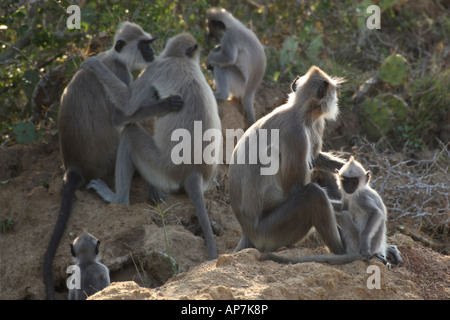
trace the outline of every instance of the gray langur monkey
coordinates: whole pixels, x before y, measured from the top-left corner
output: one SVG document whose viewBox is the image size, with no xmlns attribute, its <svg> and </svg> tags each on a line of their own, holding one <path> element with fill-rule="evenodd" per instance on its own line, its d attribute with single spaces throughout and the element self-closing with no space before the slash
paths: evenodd
<svg viewBox="0 0 450 320">
<path fill-rule="evenodd" d="M 74 240 L 73 244 L 70 243 L 71 253 L 77 263 L 76 265 L 79 269 L 79 289 L 75 288 L 69 290 L 69 300 L 84 300 L 88 297 L 110 285 L 110 280 L 109 271 L 107 267 L 99 261 L 99 251 L 100 241 L 92 235 L 88 233 L 83 233 Z"/>
<path fill-rule="evenodd" d="M 352 157 L 340 170 L 336 170 L 338 175 L 337 180 L 342 193 L 343 210 L 338 218 L 341 229 L 341 234 L 344 245 L 346 249 L 346 253 L 342 255 L 322 255 L 292 258 L 286 258 L 271 254 L 263 255 L 262 259 L 266 260 L 268 259 L 283 263 L 318 262 L 332 264 L 343 264 L 358 260 L 367 261 L 374 257 L 387 265 L 386 259 L 391 260 L 394 264 L 401 265 L 402 259 L 396 246 L 386 244 L 386 221 L 387 217 L 386 208 L 379 194 L 369 185 L 371 176 L 370 171 L 366 171 L 361 164 Z"/>
<path fill-rule="evenodd" d="M 156 114 L 179 110 L 182 106 L 181 98 L 176 96 L 161 100 L 157 100 L 158 94 L 155 90 L 149 90 L 144 102 L 135 108 L 129 108 L 129 105 L 121 103 L 111 93 L 107 91 L 90 71 L 80 69 L 76 73 L 62 94 L 58 121 L 60 150 L 62 157 L 65 172 L 60 211 L 44 259 L 44 277 L 47 299 L 54 299 L 54 282 L 52 272 L 52 266 L 54 257 L 67 224 L 75 191 L 84 185 L 86 181 L 97 178 L 105 179 L 113 175 L 120 133 L 125 123 Z M 154 60 L 154 53 L 150 44 L 154 39 L 139 26 L 133 23 L 125 22 L 118 27 L 114 37 L 114 44 L 111 49 L 101 53 L 97 57 L 124 86 L 128 86 L 132 81 L 131 71 L 141 69 Z"/>
<path fill-rule="evenodd" d="M 212 8 L 207 11 L 207 30 L 209 38 L 215 38 L 220 41 L 220 46 L 211 52 L 207 59 L 207 63 L 208 68 L 213 68 L 216 89 L 215 96 L 218 100 L 226 100 L 230 93 L 241 101 L 250 127 L 256 120 L 254 110 L 254 101 L 256 90 L 262 80 L 265 73 L 266 65 L 266 57 L 263 47 L 255 34 L 232 15 L 224 9 Z"/>
<path fill-rule="evenodd" d="M 128 204 L 131 179 L 136 168 L 146 181 L 156 189 L 166 193 L 176 192 L 182 189 L 186 191 L 194 205 L 205 240 L 209 259 L 217 258 L 217 251 L 211 226 L 206 209 L 203 193 L 216 173 L 218 161 L 195 161 L 198 155 L 203 156 L 206 148 L 212 144 L 218 151 L 221 147 L 221 134 L 213 138 L 214 142 L 198 141 L 210 128 L 220 132 L 221 126 L 216 100 L 200 68 L 200 49 L 194 37 L 187 33 L 182 33 L 167 40 L 166 44 L 161 54 L 147 67 L 130 88 L 122 86 L 123 92 L 116 89 L 116 94 L 122 97 L 131 97 L 130 104 L 132 108 L 144 101 L 145 93 L 150 86 L 154 86 L 162 96 L 174 93 L 179 94 L 183 100 L 183 108 L 178 113 L 170 113 L 156 119 L 153 136 L 138 124 L 129 125 L 123 130 L 117 155 L 115 178 L 116 192 L 112 192 L 102 180 L 92 180 L 88 187 L 96 190 L 101 197 L 107 201 Z M 87 59 L 84 66 L 95 73 L 104 86 L 108 87 L 114 78 L 98 59 Z M 189 139 L 188 146 L 190 150 L 182 150 L 189 153 L 187 162 L 183 153 L 183 162 L 174 163 L 173 154 L 178 147 L 177 133 L 187 133 Z M 201 129 L 196 129 L 195 122 L 201 123 Z"/>
<path fill-rule="evenodd" d="M 291 86 L 292 92 L 287 103 L 277 108 L 269 114 L 259 120 L 247 130 L 234 149 L 229 170 L 229 185 L 231 206 L 242 228 L 242 237 L 235 251 L 254 246 L 261 251 L 272 251 L 284 246 L 292 245 L 300 240 L 314 227 L 324 243 L 333 253 L 342 254 L 345 250 L 340 237 L 333 208 L 324 190 L 316 184 L 311 182 L 311 172 L 316 158 L 322 163 L 326 163 L 330 166 L 334 165 L 339 169 L 342 165 L 342 161 L 336 161 L 321 151 L 325 119 L 336 119 L 338 112 L 336 90 L 342 80 L 329 76 L 317 67 L 313 66 L 304 76 L 296 78 Z M 239 155 L 243 153 L 248 157 L 262 149 L 277 153 L 274 158 L 279 160 L 279 168 L 275 174 L 261 175 L 261 169 L 265 168 L 260 158 L 254 163 L 239 164 Z M 273 141 L 273 133 L 270 138 L 266 132 L 267 146 L 258 144 L 259 150 L 251 147 L 252 136 L 260 139 L 265 130 L 278 131 L 279 141 Z"/>
</svg>

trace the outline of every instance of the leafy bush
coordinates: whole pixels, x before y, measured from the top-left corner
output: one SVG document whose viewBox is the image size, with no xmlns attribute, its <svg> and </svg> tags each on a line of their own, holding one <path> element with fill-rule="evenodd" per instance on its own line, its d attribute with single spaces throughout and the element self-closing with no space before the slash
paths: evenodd
<svg viewBox="0 0 450 320">
<path fill-rule="evenodd" d="M 374 1 L 334 0 L 295 1 L 287 0 L 272 1 L 260 0 L 243 1 L 203 0 L 197 1 L 165 0 L 143 1 L 84 1 L 81 13 L 81 30 L 67 30 L 65 23 L 68 16 L 66 9 L 71 1 L 39 1 L 27 5 L 26 1 L 6 0 L 0 6 L 0 44 L 3 50 L 0 54 L 0 142 L 19 143 L 39 138 L 24 121 L 29 121 L 42 130 L 54 130 L 58 107 L 59 96 L 47 105 L 38 106 L 41 112 L 38 116 L 32 101 L 34 89 L 40 80 L 54 68 L 64 65 L 68 82 L 78 66 L 92 37 L 102 32 L 112 35 L 118 23 L 128 20 L 135 22 L 161 40 L 154 43 L 156 51 L 161 51 L 165 39 L 186 30 L 194 35 L 203 49 L 202 60 L 214 44 L 205 42 L 205 15 L 207 8 L 214 6 L 225 7 L 244 23 L 254 30 L 264 45 L 268 61 L 265 79 L 283 84 L 290 83 L 296 75 L 304 73 L 313 64 L 336 76 L 344 76 L 347 80 L 341 91 L 341 107 L 354 109 L 363 119 L 370 115 L 372 128 L 362 132 L 374 140 L 389 139 L 394 147 L 426 148 L 434 143 L 439 130 L 437 123 L 449 110 L 449 75 L 448 71 L 450 20 L 444 1 L 422 2 L 392 0 L 378 2 L 381 9 L 381 30 L 369 30 L 365 23 L 369 15 L 365 10 Z M 358 99 L 353 98 L 358 87 L 375 76 L 380 80 Z M 204 68 L 206 77 L 212 85 L 212 74 Z M 363 124 L 366 129 L 371 124 Z"/>
</svg>

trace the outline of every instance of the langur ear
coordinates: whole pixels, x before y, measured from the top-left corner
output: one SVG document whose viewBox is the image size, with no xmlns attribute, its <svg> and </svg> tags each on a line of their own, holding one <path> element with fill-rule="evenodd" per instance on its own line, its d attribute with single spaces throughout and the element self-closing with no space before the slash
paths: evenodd
<svg viewBox="0 0 450 320">
<path fill-rule="evenodd" d="M 98 239 L 95 250 L 95 254 L 98 255 L 99 254 L 99 250 L 100 242 Z"/>
<path fill-rule="evenodd" d="M 73 244 L 70 244 L 70 248 L 72 256 L 75 257 L 76 257 L 76 255 L 74 249 Z"/>
</svg>

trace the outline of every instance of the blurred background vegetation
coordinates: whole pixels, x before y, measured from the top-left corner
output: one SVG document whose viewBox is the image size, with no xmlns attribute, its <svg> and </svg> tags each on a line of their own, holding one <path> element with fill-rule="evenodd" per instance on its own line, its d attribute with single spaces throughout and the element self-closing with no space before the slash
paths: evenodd
<svg viewBox="0 0 450 320">
<path fill-rule="evenodd" d="M 57 134 L 56 123 L 60 95 L 85 56 L 109 48 L 116 25 L 123 21 L 134 21 L 160 40 L 155 43 L 156 53 L 160 52 L 165 39 L 181 32 L 191 32 L 204 50 L 202 56 L 203 63 L 212 45 L 205 43 L 205 11 L 212 6 L 224 7 L 255 31 L 265 47 L 268 62 L 265 81 L 288 85 L 297 74 L 303 74 L 313 63 L 333 75 L 343 77 L 347 80 L 340 93 L 341 107 L 351 110 L 359 116 L 361 135 L 374 142 L 385 141 L 394 150 L 423 150 L 447 145 L 450 139 L 450 28 L 449 1 L 441 0 L 415 1 L 400 0 L 372 1 L 343 0 L 339 1 L 323 0 L 300 1 L 288 0 L 269 1 L 263 0 L 230 1 L 214 0 L 187 1 L 173 0 L 131 1 L 60 1 L 56 0 L 40 1 L 2 0 L 0 8 L 0 144 L 33 143 L 40 140 L 44 132 Z M 67 6 L 77 3 L 81 9 L 81 29 L 67 30 L 66 21 L 70 14 L 66 13 Z M 370 14 L 365 11 L 372 3 L 381 7 L 381 29 L 369 30 L 365 24 Z M 212 74 L 204 68 L 205 75 L 211 82 Z"/>
</svg>

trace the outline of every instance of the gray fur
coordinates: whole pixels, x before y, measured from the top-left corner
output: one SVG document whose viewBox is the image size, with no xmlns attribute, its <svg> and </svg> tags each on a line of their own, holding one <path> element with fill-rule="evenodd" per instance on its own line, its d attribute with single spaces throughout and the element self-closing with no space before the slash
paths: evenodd
<svg viewBox="0 0 450 320">
<path fill-rule="evenodd" d="M 320 154 L 322 146 L 322 136 L 326 118 L 334 119 L 338 112 L 336 93 L 336 86 L 340 83 L 327 75 L 317 67 L 312 67 L 305 75 L 296 79 L 295 85 L 287 103 L 277 108 L 271 113 L 260 119 L 246 131 L 235 147 L 232 158 L 236 161 L 229 166 L 229 185 L 231 206 L 242 228 L 243 234 L 236 251 L 249 247 L 255 247 L 261 251 L 272 251 L 284 246 L 292 245 L 303 238 L 314 226 L 324 243 L 334 253 L 344 253 L 332 206 L 324 190 L 310 180 L 313 160 Z M 260 175 L 261 163 L 253 164 L 236 164 L 237 154 L 243 151 L 248 155 L 250 135 L 259 134 L 261 129 L 279 129 L 279 150 L 280 164 L 279 171 L 274 175 Z"/>
<path fill-rule="evenodd" d="M 207 57 L 207 66 L 213 66 L 215 82 L 217 92 L 215 94 L 216 98 L 220 100 L 226 100 L 230 93 L 241 101 L 250 126 L 256 121 L 253 106 L 256 90 L 261 82 L 265 72 L 266 66 L 266 58 L 264 50 L 260 42 L 255 34 L 251 30 L 247 28 L 230 13 L 223 9 L 212 8 L 207 11 L 207 24 L 209 32 L 209 36 L 219 39 L 221 43 L 219 48 L 215 50 Z M 214 25 L 213 21 L 219 21 L 224 24 L 225 30 L 218 28 Z"/>
<path fill-rule="evenodd" d="M 120 133 L 124 124 L 159 113 L 178 110 L 182 104 L 180 97 L 173 97 L 160 101 L 151 96 L 142 105 L 141 109 L 129 109 L 128 105 L 118 100 L 106 90 L 90 70 L 79 69 L 62 94 L 58 122 L 60 150 L 66 172 L 61 200 L 61 208 L 44 259 L 44 278 L 48 299 L 54 299 L 54 284 L 52 274 L 52 265 L 54 257 L 68 220 L 75 190 L 84 185 L 84 181 L 88 181 L 95 178 L 108 179 L 113 174 Z M 149 45 L 153 38 L 136 24 L 125 22 L 117 29 L 114 40 L 113 48 L 101 53 L 93 59 L 98 59 L 106 69 L 118 79 L 119 87 L 128 88 L 132 81 L 131 71 L 142 68 L 153 59 L 153 51 Z"/>
<path fill-rule="evenodd" d="M 77 265 L 80 269 L 80 278 L 81 282 L 80 289 L 69 289 L 69 300 L 84 300 L 88 297 L 110 285 L 110 280 L 109 271 L 107 267 L 99 261 L 100 258 L 98 254 L 99 244 L 100 244 L 99 240 L 89 233 L 84 233 L 76 238 L 71 246 L 71 252 L 77 262 Z"/>
<path fill-rule="evenodd" d="M 377 253 L 384 257 L 386 256 L 386 218 L 387 220 L 386 208 L 381 198 L 377 192 L 370 187 L 366 172 L 360 163 L 356 161 L 351 157 L 349 161 L 339 170 L 338 181 L 342 194 L 343 210 L 341 214 L 341 227 L 347 253 L 359 253 L 366 256 L 371 256 Z M 353 194 L 347 194 L 342 186 L 341 177 L 354 177 L 359 179 L 359 183 L 356 190 Z"/>
<path fill-rule="evenodd" d="M 292 263 L 315 262 L 333 264 L 344 264 L 359 260 L 367 261 L 374 257 L 387 264 L 386 257 L 396 264 L 401 264 L 402 260 L 399 252 L 396 246 L 386 244 L 386 218 L 387 220 L 386 208 L 381 198 L 377 192 L 369 186 L 369 172 L 366 172 L 360 163 L 356 161 L 351 157 L 347 163 L 338 171 L 338 184 L 342 192 L 342 196 L 343 210 L 340 214 L 338 220 L 341 227 L 341 236 L 346 249 L 346 253 L 341 255 L 323 255 L 291 258 L 274 255 L 263 255 L 262 260 L 273 260 L 282 263 Z M 342 177 L 358 179 L 358 185 L 356 189 L 352 194 L 348 194 L 343 187 Z"/>
<path fill-rule="evenodd" d="M 190 197 L 195 207 L 206 242 L 209 259 L 217 258 L 217 251 L 203 197 L 203 193 L 217 172 L 217 162 L 213 164 L 183 164 L 175 165 L 171 158 L 171 151 L 179 142 L 171 140 L 172 132 L 177 129 L 186 129 L 191 135 L 194 147 L 194 121 L 202 121 L 202 133 L 211 128 L 221 130 L 221 125 L 218 113 L 217 104 L 212 91 L 202 73 L 199 60 L 200 49 L 192 35 L 185 33 L 176 36 L 168 40 L 162 53 L 139 77 L 131 86 L 130 101 L 130 108 L 135 108 L 139 106 L 145 101 L 151 86 L 155 87 L 162 96 L 167 96 L 171 94 L 179 94 L 184 102 L 183 108 L 177 113 L 171 113 L 156 119 L 153 137 L 139 124 L 130 125 L 125 128 L 122 134 L 118 151 L 115 175 L 116 181 L 116 192 L 111 191 L 104 182 L 97 180 L 92 180 L 88 187 L 95 189 L 104 199 L 110 202 L 129 203 L 129 194 L 131 178 L 136 168 L 145 180 L 157 190 L 167 193 L 174 192 L 184 188 Z M 211 142 L 202 142 L 202 152 L 207 145 Z M 214 141 L 220 146 L 221 141 Z M 191 152 L 193 161 L 194 152 Z M 109 83 L 103 83 L 106 87 Z"/>
<path fill-rule="evenodd" d="M 120 132 L 126 123 L 137 120 L 139 113 L 135 114 L 139 108 L 130 109 L 128 104 L 117 98 L 110 92 L 119 90 L 121 95 L 132 82 L 131 70 L 138 69 L 148 64 L 140 55 L 137 45 L 138 40 L 149 40 L 153 39 L 149 34 L 145 32 L 137 25 L 126 22 L 121 25 L 115 35 L 115 43 L 120 39 L 127 43 L 120 53 L 113 48 L 98 55 L 87 59 L 97 59 L 103 62 L 103 66 L 120 81 L 114 89 L 107 91 L 91 71 L 85 66 L 76 73 L 62 95 L 59 116 L 59 128 L 60 148 L 65 169 L 76 168 L 82 174 L 86 181 L 97 178 L 104 179 L 113 173 Z M 161 102 L 155 99 L 152 90 L 147 98 L 146 103 L 140 106 L 149 108 L 143 111 L 146 117 L 165 111 L 164 106 L 170 106 L 171 100 Z M 173 99 L 176 111 L 180 106 L 179 99 Z"/>
</svg>

